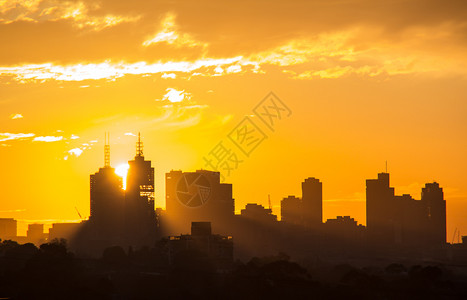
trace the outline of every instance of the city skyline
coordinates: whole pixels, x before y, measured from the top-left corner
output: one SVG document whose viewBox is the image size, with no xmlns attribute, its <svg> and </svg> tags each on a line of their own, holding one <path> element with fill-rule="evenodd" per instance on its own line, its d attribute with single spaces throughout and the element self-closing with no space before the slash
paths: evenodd
<svg viewBox="0 0 467 300">
<path fill-rule="evenodd" d="M 105 131 L 112 132 L 112 166 L 124 165 L 134 152 L 133 142 L 139 130 L 144 135 L 147 151 L 155 165 L 156 203 L 164 203 L 164 175 L 172 169 L 195 170 L 205 167 L 203 158 L 247 116 L 254 115 L 253 108 L 272 90 L 293 112 L 272 131 L 265 125 L 261 128 L 267 137 L 229 177 L 237 203 L 237 214 L 249 201 L 267 206 L 269 194 L 276 214 L 283 195 L 300 193 L 300 180 L 312 175 L 325 183 L 323 193 L 324 219 L 349 214 L 365 225 L 365 180 L 384 170 L 386 160 L 398 195 L 409 193 L 418 200 L 424 183 L 436 181 L 442 184 L 447 202 L 448 240 L 455 231 L 467 232 L 466 141 L 467 124 L 465 34 L 466 6 L 458 1 L 384 1 L 378 5 L 368 0 L 338 1 L 268 1 L 224 3 L 201 1 L 196 4 L 168 1 L 157 2 L 83 1 L 8 0 L 0 3 L 0 39 L 7 42 L 0 50 L 0 164 L 4 171 L 1 177 L 0 217 L 12 217 L 22 220 L 79 220 L 75 206 L 83 216 L 90 216 L 88 201 L 88 177 L 100 163 Z M 290 175 L 277 181 L 277 169 Z M 256 189 L 248 185 L 255 179 Z"/>
<path fill-rule="evenodd" d="M 129 162 L 123 177 L 111 164 L 110 134 L 106 132 L 102 164 L 96 173 L 90 175 L 90 216 L 84 219 L 76 209 L 80 218 L 79 222 L 87 221 L 95 238 L 104 239 L 108 245 L 114 243 L 123 237 L 115 232 L 121 232 L 125 239 L 139 240 L 143 246 L 145 228 L 154 228 L 147 231 L 148 236 L 156 233 L 160 234 L 159 222 L 160 214 L 156 217 L 154 198 L 154 171 L 149 160 L 145 160 L 143 152 L 144 148 L 140 133 L 137 135 L 135 159 Z M 166 205 L 170 202 L 169 208 L 161 211 L 166 217 L 172 214 L 166 221 L 163 232 L 184 232 L 192 221 L 214 222 L 218 230 L 229 234 L 232 220 L 229 216 L 249 214 L 248 207 L 254 212 L 254 206 L 258 207 L 258 211 L 252 215 L 259 219 L 263 218 L 261 210 L 267 207 L 257 203 L 250 202 L 238 213 L 232 193 L 232 184 L 222 183 L 222 174 L 216 171 L 200 169 L 195 172 L 172 170 L 166 174 Z M 368 237 L 378 243 L 383 240 L 393 239 L 402 241 L 419 240 L 418 236 L 422 236 L 422 240 L 427 236 L 424 232 L 426 225 L 421 215 L 430 215 L 429 210 L 421 206 L 431 205 L 423 198 L 432 188 L 439 189 L 438 182 L 426 183 L 421 193 L 421 200 L 415 200 L 411 194 L 396 195 L 395 188 L 390 185 L 386 161 L 386 170 L 378 174 L 378 179 L 367 179 L 365 204 L 366 210 L 366 219 L 372 214 L 371 229 L 367 231 Z M 301 184 L 302 196 L 285 195 L 280 202 L 280 214 L 275 215 L 269 199 L 269 214 L 277 221 L 284 223 L 320 231 L 321 226 L 329 221 L 335 221 L 351 219 L 356 225 L 363 226 L 359 220 L 349 215 L 332 218 L 323 218 L 323 184 L 318 178 L 308 177 Z M 432 239 L 449 243 L 446 233 L 446 202 L 443 195 L 443 188 L 440 188 L 444 207 L 440 212 L 444 217 L 432 225 L 431 231 L 441 228 L 441 239 L 438 233 Z M 205 199 L 200 202 L 192 201 L 191 190 L 186 180 L 195 183 L 200 180 L 207 181 L 200 184 L 208 189 Z M 211 203 L 220 201 L 231 201 L 223 209 Z M 43 224 L 31 221 L 28 225 L 28 236 L 31 229 Z M 202 207 L 201 213 L 188 210 L 184 207 L 196 208 Z M 382 231 L 375 231 L 375 223 L 387 228 Z M 393 228 L 396 224 L 404 229 L 399 233 Z M 430 214 L 438 214 L 439 206 Z M 144 221 L 144 216 L 148 213 L 149 220 Z M 64 222 L 54 222 L 54 226 L 59 225 Z M 69 236 L 70 232 L 64 231 L 61 233 Z M 150 204 L 146 209 L 144 202 Z M 420 207 L 414 210 L 413 205 Z M 380 213 L 375 210 L 379 206 Z M 64 226 L 72 226 L 65 222 Z M 188 193 L 189 198 L 183 196 Z M 402 239 L 403 234 L 408 236 Z"/>
<path fill-rule="evenodd" d="M 110 133 L 106 133 L 105 143 L 104 143 L 101 167 L 99 167 L 99 172 L 94 173 L 96 174 L 91 176 L 91 191 L 92 189 L 93 176 L 97 176 L 101 172 L 105 170 L 109 176 L 109 171 L 115 176 L 119 177 L 121 182 L 119 188 L 124 194 L 126 190 L 128 171 L 132 162 L 124 163 L 113 167 L 111 161 L 112 161 L 111 148 L 112 143 L 110 137 Z M 89 220 L 92 215 L 92 195 L 91 198 L 91 205 L 88 206 L 90 212 L 88 216 L 83 216 L 75 206 L 75 213 L 79 214 L 79 219 L 63 220 L 58 219 L 32 220 L 25 222 L 19 219 L 20 225 L 18 228 L 18 236 L 24 236 L 27 228 L 28 224 L 44 224 L 46 229 L 54 223 L 81 222 L 84 220 Z M 240 216 L 240 212 L 244 210 L 245 206 L 252 204 L 257 204 L 265 206 L 270 205 L 271 213 L 276 215 L 278 220 L 282 220 L 282 216 L 283 212 L 281 207 L 282 201 L 288 197 L 295 197 L 291 193 L 279 196 L 279 205 L 271 205 L 271 202 L 266 203 L 260 201 L 256 202 L 253 201 L 247 202 L 242 206 L 235 205 L 235 214 Z M 321 213 L 321 219 L 323 223 L 327 220 L 331 220 L 337 217 L 352 217 L 359 224 L 366 226 L 366 221 L 368 213 L 367 208 L 367 199 L 364 200 L 366 213 L 365 211 L 364 221 L 363 221 L 353 215 L 346 214 L 336 215 L 332 215 L 328 212 L 327 214 L 324 206 L 326 199 L 321 196 L 320 204 L 315 204 L 314 208 L 318 208 Z M 139 131 L 138 134 L 133 136 L 137 139 L 136 144 L 136 154 L 135 158 L 140 157 L 144 160 L 143 149 L 143 143 Z M 167 196 L 163 195 L 165 199 L 163 204 L 155 202 L 154 207 L 162 208 L 165 210 L 167 206 L 166 200 Z M 459 228 L 456 228 L 457 235 L 452 240 L 448 240 L 448 234 L 446 237 L 446 242 L 458 242 L 458 236 L 461 232 Z M 306 181 L 316 181 L 321 185 L 323 183 L 313 177 L 308 177 L 302 184 L 302 190 Z M 180 170 L 171 169 L 171 171 L 163 175 L 167 176 L 172 173 L 183 172 Z M 403 196 L 409 195 L 414 197 L 410 199 L 417 199 L 417 196 L 406 192 L 404 193 L 398 193 Z M 388 174 L 388 164 L 386 160 L 385 165 L 385 170 L 380 173 L 382 174 Z M 115 194 L 110 195 L 109 201 L 115 201 Z M 156 189 L 166 191 L 166 184 Z M 205 170 L 202 167 L 201 169 L 195 172 L 201 172 Z M 296 197 L 297 200 L 302 200 L 302 197 Z M 322 185 L 320 188 L 320 193 L 322 196 Z M 398 187 L 392 187 L 393 191 Z M 206 170 L 209 172 L 214 170 Z M 270 200 L 270 195 L 267 196 Z M 422 190 L 423 185 L 420 189 Z M 184 170 L 189 172 L 189 170 Z"/>
</svg>

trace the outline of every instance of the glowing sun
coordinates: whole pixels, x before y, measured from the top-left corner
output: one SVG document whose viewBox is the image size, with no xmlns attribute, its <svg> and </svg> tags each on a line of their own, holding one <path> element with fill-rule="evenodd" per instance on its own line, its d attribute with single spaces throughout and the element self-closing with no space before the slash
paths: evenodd
<svg viewBox="0 0 467 300">
<path fill-rule="evenodd" d="M 124 163 L 119 165 L 115 167 L 115 172 L 118 176 L 122 177 L 123 181 L 123 188 L 125 191 L 126 187 L 126 180 L 129 167 L 129 165 L 128 163 Z"/>
</svg>

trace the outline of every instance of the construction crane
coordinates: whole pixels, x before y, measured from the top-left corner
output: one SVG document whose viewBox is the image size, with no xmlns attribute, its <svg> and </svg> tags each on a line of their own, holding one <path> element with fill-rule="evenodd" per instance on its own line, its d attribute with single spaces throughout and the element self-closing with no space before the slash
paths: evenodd
<svg viewBox="0 0 467 300">
<path fill-rule="evenodd" d="M 458 231 L 456 226 L 454 233 L 453 232 L 453 236 L 451 242 L 452 245 L 454 242 L 454 241 L 456 234 L 457 230 Z"/>
<path fill-rule="evenodd" d="M 83 219 L 81 215 L 76 206 L 75 205 L 75 209 L 79 216 L 82 221 Z"/>
</svg>

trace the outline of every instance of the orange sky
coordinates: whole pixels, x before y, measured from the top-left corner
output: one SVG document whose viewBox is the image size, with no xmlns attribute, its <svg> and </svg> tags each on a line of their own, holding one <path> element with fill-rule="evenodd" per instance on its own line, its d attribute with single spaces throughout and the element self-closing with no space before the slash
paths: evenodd
<svg viewBox="0 0 467 300">
<path fill-rule="evenodd" d="M 77 220 L 76 206 L 83 215 L 89 216 L 89 175 L 103 166 L 103 132 L 111 132 L 111 162 L 117 166 L 133 158 L 136 132 L 142 132 L 145 157 L 153 161 L 156 172 L 156 206 L 164 206 L 164 174 L 172 169 L 191 171 L 204 167 L 203 157 L 237 125 L 270 91 L 274 91 L 292 111 L 292 115 L 278 123 L 275 132 L 265 131 L 268 137 L 225 181 L 232 182 L 237 212 L 249 201 L 266 205 L 270 193 L 275 213 L 279 213 L 280 200 L 288 195 L 300 195 L 300 183 L 307 177 L 317 177 L 323 182 L 324 218 L 349 214 L 365 225 L 365 179 L 377 177 L 387 159 L 396 194 L 410 193 L 418 200 L 423 183 L 437 181 L 444 189 L 447 202 L 448 242 L 456 228 L 467 234 L 467 158 L 467 55 L 467 4 L 463 1 L 329 1 L 195 1 L 178 3 L 173 1 L 66 1 L 38 0 L 20 1 L 0 0 L 0 153 L 1 175 L 0 217 L 15 217 L 24 224 L 30 220 Z"/>
</svg>

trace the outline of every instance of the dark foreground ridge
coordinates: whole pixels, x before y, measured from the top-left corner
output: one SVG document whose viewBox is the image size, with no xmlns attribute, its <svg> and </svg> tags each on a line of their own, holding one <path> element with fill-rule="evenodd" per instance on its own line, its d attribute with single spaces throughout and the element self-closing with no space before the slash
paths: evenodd
<svg viewBox="0 0 467 300">
<path fill-rule="evenodd" d="M 37 247 L 32 244 L 20 244 L 10 241 L 0 242 L 0 298 L 5 299 L 265 299 L 343 299 L 465 299 L 467 295 L 467 266 L 454 266 L 419 262 L 415 264 L 382 262 L 362 267 L 351 264 L 337 264 L 325 261 L 310 261 L 294 262 L 285 254 L 260 258 L 255 257 L 245 263 L 237 260 L 230 269 L 222 272 L 217 272 L 210 257 L 199 251 L 188 250 L 178 253 L 174 258 L 174 263 L 170 266 L 160 258 L 157 247 L 148 247 L 128 253 L 118 246 L 106 248 L 99 259 L 80 259 L 68 251 L 65 240 L 55 240 Z"/>
</svg>

